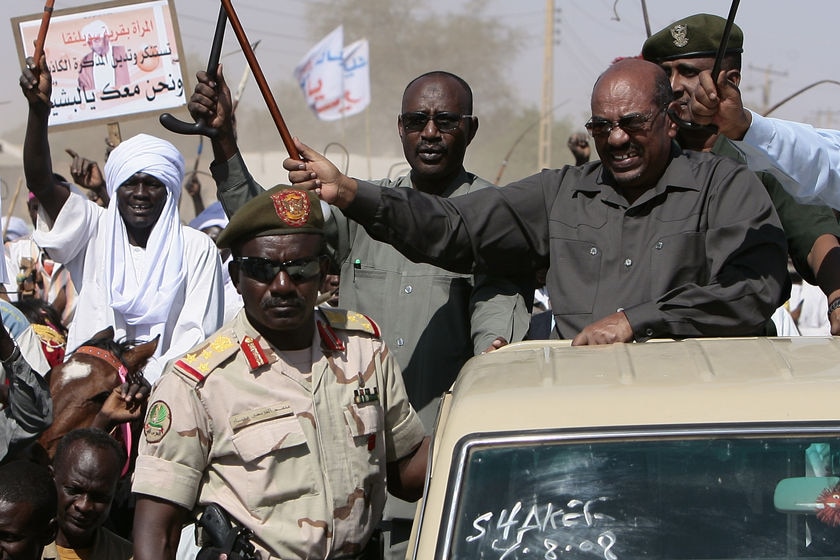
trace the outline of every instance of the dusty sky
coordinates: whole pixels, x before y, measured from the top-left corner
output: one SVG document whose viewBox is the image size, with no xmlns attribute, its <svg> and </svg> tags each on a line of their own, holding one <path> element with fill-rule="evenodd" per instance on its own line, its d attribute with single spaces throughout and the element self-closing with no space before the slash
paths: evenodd
<svg viewBox="0 0 840 560">
<path fill-rule="evenodd" d="M 836 21 L 840 20 L 840 3 L 835 0 L 743 0 L 736 21 L 745 31 L 744 96 L 749 106 L 762 109 L 765 94 L 770 105 L 816 80 L 831 79 L 840 80 L 840 59 L 837 55 Z M 645 36 L 640 0 L 555 0 L 557 42 L 554 52 L 554 105 L 562 105 L 557 114 L 583 123 L 588 116 L 588 98 L 596 76 L 617 56 L 637 55 Z M 328 7 L 328 0 L 288 0 L 272 2 L 261 0 L 234 0 L 234 5 L 251 41 L 262 40 L 257 54 L 269 82 L 291 76 L 292 67 L 320 37 L 309 36 L 304 14 L 307 1 Z M 508 74 L 515 77 L 518 93 L 523 103 L 538 104 L 541 97 L 543 45 L 546 0 L 519 0 L 515 2 L 488 0 L 489 12 L 526 31 L 528 38 L 520 58 L 507 64 Z M 219 4 L 210 0 L 174 0 L 187 59 L 206 61 Z M 0 58 L 1 75 L 6 77 L 0 85 L 0 134 L 23 124 L 24 104 L 18 88 L 19 64 L 10 23 L 0 26 L 0 42 L 8 55 Z M 840 128 L 840 92 L 835 84 L 821 85 L 785 105 L 774 116 L 806 121 L 819 126 Z M 653 32 L 682 17 L 700 11 L 727 16 L 730 0 L 646 0 Z M 228 76 L 238 76 L 246 64 L 241 54 L 231 52 L 238 49 L 232 32 L 227 36 L 224 61 Z M 16 0 L 7 3 L 6 13 L 13 16 L 41 13 L 44 0 Z M 459 9 L 460 3 L 442 0 L 434 0 L 427 4 L 442 12 Z M 258 90 L 251 86 L 243 99 L 244 104 L 262 103 Z M 56 9 L 83 6 L 91 3 L 77 0 L 56 0 Z M 385 33 L 370 40 L 391 40 Z M 302 100 L 300 107 L 288 107 L 283 110 L 304 110 Z M 479 111 L 481 92 L 476 92 Z"/>
</svg>

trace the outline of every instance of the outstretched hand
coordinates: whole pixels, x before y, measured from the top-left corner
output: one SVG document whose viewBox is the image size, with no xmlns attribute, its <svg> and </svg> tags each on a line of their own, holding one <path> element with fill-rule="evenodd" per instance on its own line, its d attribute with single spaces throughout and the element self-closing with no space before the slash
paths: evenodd
<svg viewBox="0 0 840 560">
<path fill-rule="evenodd" d="M 303 160 L 288 158 L 283 162 L 283 166 L 289 173 L 289 179 L 292 185 L 309 190 L 315 190 L 321 199 L 340 208 L 344 208 L 354 200 L 357 189 L 357 184 L 355 180 L 341 173 L 338 168 L 321 154 L 294 138 L 295 144 Z"/>
<path fill-rule="evenodd" d="M 21 74 L 19 83 L 24 95 L 32 108 L 37 108 L 49 111 L 51 107 L 51 98 L 52 84 L 51 75 L 47 66 L 46 57 L 41 57 L 40 67 L 36 67 L 32 56 L 26 59 L 26 65 Z"/>
</svg>

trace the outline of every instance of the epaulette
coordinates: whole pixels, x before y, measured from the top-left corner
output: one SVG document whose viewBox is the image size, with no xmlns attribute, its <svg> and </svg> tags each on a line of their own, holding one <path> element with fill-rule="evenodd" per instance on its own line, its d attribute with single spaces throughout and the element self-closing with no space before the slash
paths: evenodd
<svg viewBox="0 0 840 560">
<path fill-rule="evenodd" d="M 321 307 L 319 308 L 326 322 L 317 319 L 316 324 L 323 344 L 327 349 L 335 351 L 345 351 L 344 343 L 335 331 L 340 330 L 348 330 L 362 332 L 373 335 L 376 339 L 380 337 L 380 330 L 377 324 L 369 317 L 357 312 L 333 308 Z"/>
<path fill-rule="evenodd" d="M 377 323 L 368 316 L 354 311 L 334 308 L 320 307 L 319 309 L 327 320 L 330 326 L 335 329 L 358 331 L 370 334 L 377 338 L 381 338 L 381 332 Z"/>
<path fill-rule="evenodd" d="M 175 362 L 173 367 L 174 371 L 178 373 L 192 383 L 198 383 L 202 381 L 216 368 L 240 348 L 238 339 L 231 328 L 217 333 L 211 338 L 204 341 Z"/>
</svg>

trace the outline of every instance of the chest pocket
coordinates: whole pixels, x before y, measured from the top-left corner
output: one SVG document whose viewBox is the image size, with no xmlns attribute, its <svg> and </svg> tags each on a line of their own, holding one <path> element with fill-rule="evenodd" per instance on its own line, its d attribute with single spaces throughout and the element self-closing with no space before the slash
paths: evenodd
<svg viewBox="0 0 840 560">
<path fill-rule="evenodd" d="M 274 505 L 279 501 L 294 499 L 298 497 L 318 493 L 314 475 L 320 472 L 310 452 L 300 421 L 296 415 L 264 420 L 242 427 L 235 431 L 232 437 L 232 445 L 246 467 L 237 477 L 247 477 L 246 500 L 250 508 L 255 508 Z"/>
<path fill-rule="evenodd" d="M 384 439 L 384 412 L 379 401 L 361 404 L 351 404 L 344 408 L 344 418 L 351 439 L 352 451 L 349 455 L 353 462 L 351 475 L 357 487 L 370 484 L 369 475 L 375 475 L 379 477 L 384 472 L 385 452 L 386 447 Z"/>
<path fill-rule="evenodd" d="M 374 403 L 360 404 L 352 404 L 345 408 L 344 413 L 346 423 L 351 436 L 354 438 L 354 442 L 359 443 L 355 438 L 365 438 L 370 435 L 383 430 L 383 412 L 380 406 Z"/>
<path fill-rule="evenodd" d="M 551 243 L 551 265 L 552 273 L 548 275 L 548 290 L 553 296 L 551 300 L 554 312 L 559 315 L 571 315 L 592 313 L 597 292 L 601 266 L 601 251 L 593 242 L 552 238 Z"/>
</svg>

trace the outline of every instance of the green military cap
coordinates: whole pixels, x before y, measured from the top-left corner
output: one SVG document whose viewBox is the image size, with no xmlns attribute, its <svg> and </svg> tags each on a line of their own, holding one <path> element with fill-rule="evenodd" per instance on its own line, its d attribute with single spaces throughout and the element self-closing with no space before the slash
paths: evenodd
<svg viewBox="0 0 840 560">
<path fill-rule="evenodd" d="M 683 58 L 715 57 L 719 48 L 726 22 L 724 18 L 715 15 L 705 14 L 696 14 L 677 21 L 666 28 L 654 34 L 645 41 L 642 51 L 642 56 L 646 60 L 658 63 L 664 61 Z M 743 31 L 733 22 L 727 46 L 726 54 L 743 53 Z"/>
<path fill-rule="evenodd" d="M 324 218 L 319 199 L 315 192 L 284 185 L 278 185 L 253 198 L 240 208 L 231 218 L 229 223 L 217 238 L 218 248 L 228 248 L 238 241 L 264 236 L 309 233 L 324 234 Z"/>
</svg>

